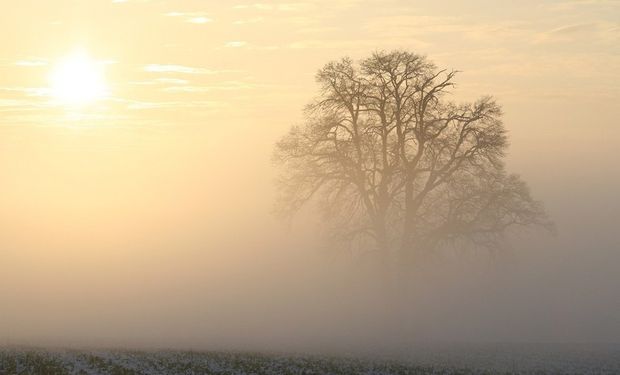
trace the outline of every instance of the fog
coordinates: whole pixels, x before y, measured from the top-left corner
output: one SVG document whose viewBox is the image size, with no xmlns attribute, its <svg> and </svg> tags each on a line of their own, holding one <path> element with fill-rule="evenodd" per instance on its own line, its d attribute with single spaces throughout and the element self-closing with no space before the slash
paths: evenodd
<svg viewBox="0 0 620 375">
<path fill-rule="evenodd" d="M 226 136 L 195 139 L 199 131 L 189 130 L 178 140 L 188 147 L 173 150 L 154 134 L 120 155 L 90 134 L 72 145 L 61 144 L 73 130 L 64 130 L 46 143 L 29 144 L 27 136 L 16 146 L 3 145 L 1 314 L 0 327 L 5 344 L 246 349 L 259 350 L 358 349 L 389 350 L 411 341 L 616 342 L 620 336 L 617 264 L 620 258 L 613 228 L 620 212 L 615 194 L 619 185 L 609 156 L 619 137 L 577 139 L 584 154 L 573 156 L 573 145 L 559 145 L 550 153 L 547 145 L 525 144 L 513 136 L 513 148 L 544 156 L 532 161 L 514 152 L 510 163 L 528 178 L 534 192 L 544 202 L 558 229 L 557 237 L 537 231 L 524 232 L 512 240 L 511 249 L 491 257 L 486 250 L 442 259 L 422 260 L 413 266 L 414 278 L 405 297 L 385 295 L 375 271 L 363 261 L 322 247 L 316 219 L 309 211 L 287 225 L 272 217 L 274 168 L 270 162 L 270 141 L 242 140 L 255 158 L 242 157 Z M 205 150 L 201 141 L 217 146 Z"/>
<path fill-rule="evenodd" d="M 620 243 L 618 239 L 620 177 L 616 157 L 620 142 L 617 68 L 617 32 L 601 25 L 591 46 L 588 35 L 551 33 L 558 25 L 541 25 L 512 29 L 508 14 L 466 14 L 454 21 L 460 9 L 416 8 L 415 16 L 443 14 L 448 19 L 422 18 L 428 33 L 445 26 L 447 35 L 409 34 L 400 1 L 374 16 L 371 7 L 357 8 L 366 34 L 389 22 L 379 38 L 352 45 L 354 37 L 328 46 L 329 34 L 288 41 L 290 15 L 275 15 L 271 28 L 236 33 L 220 23 L 207 40 L 186 23 L 165 27 L 177 17 L 161 16 L 173 10 L 159 2 L 98 3 L 101 19 L 79 7 L 58 3 L 53 16 L 66 21 L 48 34 L 28 26 L 52 25 L 41 10 L 29 23 L 10 20 L 34 17 L 23 5 L 13 4 L 3 28 L 21 33 L 23 45 L 7 45 L 0 106 L 0 345 L 346 352 L 400 353 L 415 343 L 448 342 L 505 342 L 616 343 L 620 341 Z M 319 91 L 312 77 L 323 64 L 346 55 L 357 59 L 384 48 L 410 48 L 449 68 L 463 69 L 453 100 L 471 101 L 483 94 L 495 94 L 504 111 L 504 123 L 509 132 L 508 170 L 520 174 L 557 226 L 557 234 L 531 229 L 510 236 L 508 248 L 491 254 L 482 249 L 416 260 L 410 267 L 411 274 L 398 290 L 386 290 L 371 261 L 331 248 L 323 242 L 321 219 L 310 206 L 288 223 L 274 217 L 276 167 L 272 160 L 275 144 L 292 125 L 303 123 L 303 108 Z M 14 87 L 40 87 L 46 72 L 17 69 L 13 60 L 43 56 L 52 59 L 69 48 L 69 41 L 78 40 L 102 60 L 115 59 L 106 72 L 114 95 L 87 113 L 40 104 L 49 98 L 27 97 Z M 188 79 L 195 89 L 172 93 L 169 87 L 153 89 L 156 81 L 142 66 L 153 64 L 180 64 L 212 70 L 217 73 L 167 73 L 157 79 Z M 605 9 L 566 10 L 561 20 L 606 20 Z M 133 27 L 136 17 L 154 28 L 156 36 L 128 33 L 132 47 L 113 43 Z M 228 22 L 252 20 L 252 15 L 232 16 L 215 4 L 212 12 Z M 327 19 L 304 24 L 311 36 L 332 24 Z M 462 48 L 445 36 L 459 33 L 468 29 Z M 222 47 L 243 37 L 249 40 L 247 49 Z M 518 21 L 532 18 L 518 5 L 513 17 Z M 478 30 L 470 23 L 482 19 L 492 25 Z M 112 20 L 118 23 L 110 36 L 102 32 Z M 489 37 L 496 20 L 504 34 Z M 116 13 L 119 6 L 127 6 L 122 19 Z M 187 1 L 187 9 L 199 8 L 196 2 Z M 314 6 L 307 17 L 319 17 Z M 581 49 L 593 49 L 584 57 Z"/>
</svg>

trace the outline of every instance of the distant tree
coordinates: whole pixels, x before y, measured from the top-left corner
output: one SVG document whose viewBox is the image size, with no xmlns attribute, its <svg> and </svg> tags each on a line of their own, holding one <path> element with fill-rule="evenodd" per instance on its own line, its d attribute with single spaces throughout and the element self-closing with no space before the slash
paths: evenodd
<svg viewBox="0 0 620 375">
<path fill-rule="evenodd" d="M 275 159 L 283 171 L 278 182 L 279 190 L 278 213 L 285 216 L 291 215 L 312 200 L 319 202 L 328 225 L 339 238 L 376 253 L 385 264 L 406 264 L 418 255 L 450 246 L 472 245 L 493 249 L 501 245 L 503 236 L 510 227 L 534 225 L 552 227 L 541 204 L 532 199 L 525 183 L 517 175 L 506 173 L 503 161 L 508 144 L 500 106 L 490 97 L 483 97 L 472 103 L 456 105 L 446 98 L 454 86 L 455 71 L 441 70 L 423 56 L 403 51 L 379 52 L 357 64 L 347 58 L 326 64 L 315 76 L 320 87 L 319 97 L 306 108 L 306 124 L 294 127 L 276 144 Z"/>
</svg>

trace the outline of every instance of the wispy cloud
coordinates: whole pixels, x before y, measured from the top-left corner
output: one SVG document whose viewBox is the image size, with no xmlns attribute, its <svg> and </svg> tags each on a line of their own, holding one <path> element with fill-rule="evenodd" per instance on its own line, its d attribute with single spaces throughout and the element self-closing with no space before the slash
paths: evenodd
<svg viewBox="0 0 620 375">
<path fill-rule="evenodd" d="M 208 17 L 206 13 L 198 12 L 192 12 L 188 13 L 180 12 L 170 12 L 165 14 L 165 16 L 170 17 L 175 17 L 183 19 L 186 23 L 200 24 L 204 24 L 209 23 L 213 21 L 212 19 Z"/>
<path fill-rule="evenodd" d="M 138 81 L 130 81 L 129 83 L 130 85 L 141 86 L 165 85 L 185 85 L 189 83 L 189 81 L 184 79 L 170 78 L 159 78 L 155 79 Z"/>
<path fill-rule="evenodd" d="M 569 24 L 557 27 L 547 31 L 539 33 L 536 36 L 535 43 L 554 42 L 569 42 L 580 38 L 589 40 L 590 43 L 599 42 L 617 42 L 620 35 L 617 35 L 618 25 L 613 23 L 598 21 L 600 22 L 588 22 Z"/>
<path fill-rule="evenodd" d="M 26 96 L 35 97 L 49 96 L 51 93 L 51 89 L 43 87 L 0 87 L 0 91 L 20 93 Z"/>
<path fill-rule="evenodd" d="M 0 112 L 7 113 L 27 113 L 28 118 L 33 118 L 33 116 L 43 116 L 42 112 L 48 109 L 53 105 L 49 99 L 50 91 L 48 88 L 29 87 L 0 87 Z M 10 123 L 18 123 L 25 119 L 12 118 Z M 4 122 L 6 124 L 6 117 Z"/>
<path fill-rule="evenodd" d="M 595 23 L 578 23 L 580 24 L 575 24 L 562 26 L 551 30 L 547 33 L 552 34 L 563 34 L 580 32 L 586 30 L 591 30 L 595 27 Z"/>
<path fill-rule="evenodd" d="M 226 43 L 226 47 L 233 48 L 238 48 L 243 47 L 247 45 L 247 42 L 243 41 L 231 41 Z"/>
<path fill-rule="evenodd" d="M 211 70 L 203 68 L 193 67 L 181 65 L 167 64 L 149 64 L 144 67 L 145 72 L 158 73 L 170 73 L 193 74 L 217 74 L 223 72 L 221 71 Z"/>
<path fill-rule="evenodd" d="M 616 0 L 570 0 L 568 1 L 563 1 L 551 3 L 541 4 L 540 6 L 547 9 L 557 11 L 573 11 L 578 9 L 589 8 L 620 8 L 620 1 Z"/>
<path fill-rule="evenodd" d="M 191 108 L 218 109 L 224 106 L 225 104 L 221 102 L 217 101 L 161 101 L 157 102 L 141 101 L 137 101 L 127 101 L 127 108 L 131 110 L 141 110 L 164 109 Z"/>
<path fill-rule="evenodd" d="M 204 24 L 212 21 L 211 19 L 203 16 L 198 16 L 200 17 L 192 17 L 187 20 L 187 22 L 191 23 L 200 24 Z"/>
<path fill-rule="evenodd" d="M 172 78 L 159 78 L 155 80 L 159 83 L 166 84 L 186 85 L 190 82 L 188 80 Z"/>
<path fill-rule="evenodd" d="M 0 99 L 0 112 L 31 112 L 39 110 L 45 108 L 50 107 L 43 102 L 24 99 Z"/>
<path fill-rule="evenodd" d="M 238 5 L 234 6 L 234 9 L 250 9 L 266 11 L 297 11 L 306 10 L 313 7 L 313 5 L 309 3 L 284 3 L 280 4 L 262 3 L 255 3 L 253 4 L 246 4 Z"/>
<path fill-rule="evenodd" d="M 34 59 L 32 60 L 19 60 L 15 62 L 15 65 L 19 66 L 28 67 L 37 67 L 46 66 L 49 64 L 48 61 L 40 59 Z"/>
<path fill-rule="evenodd" d="M 233 22 L 233 24 L 238 25 L 252 24 L 261 22 L 265 21 L 263 17 L 253 17 L 255 18 L 243 19 L 237 20 Z"/>
<path fill-rule="evenodd" d="M 203 93 L 214 91 L 228 91 L 250 89 L 257 88 L 259 85 L 247 82 L 237 81 L 226 81 L 211 85 L 197 86 L 174 86 L 164 89 L 164 91 L 169 92 Z"/>
<path fill-rule="evenodd" d="M 110 2 L 117 4 L 121 4 L 133 2 L 136 3 L 146 3 L 152 1 L 150 0 L 113 0 Z"/>
</svg>

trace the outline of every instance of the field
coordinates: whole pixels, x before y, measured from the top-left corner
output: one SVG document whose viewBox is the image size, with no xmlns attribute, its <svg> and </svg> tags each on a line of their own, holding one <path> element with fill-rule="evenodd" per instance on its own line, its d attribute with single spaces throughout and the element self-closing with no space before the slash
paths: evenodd
<svg viewBox="0 0 620 375">
<path fill-rule="evenodd" d="M 378 375 L 399 374 L 597 374 L 620 374 L 620 357 L 616 357 L 618 347 L 602 350 L 575 350 L 563 348 L 558 359 L 558 351 L 544 351 L 539 347 L 529 352 L 523 351 L 519 354 L 499 351 L 479 353 L 479 348 L 469 352 L 451 353 L 447 351 L 415 354 L 410 362 L 376 361 L 348 358 L 335 358 L 311 356 L 222 352 L 140 351 L 104 350 L 53 350 L 10 348 L 0 349 L 0 375 L 26 374 L 77 375 L 83 374 L 104 375 L 156 375 L 179 374 L 189 375 L 208 374 L 368 374 Z"/>
</svg>

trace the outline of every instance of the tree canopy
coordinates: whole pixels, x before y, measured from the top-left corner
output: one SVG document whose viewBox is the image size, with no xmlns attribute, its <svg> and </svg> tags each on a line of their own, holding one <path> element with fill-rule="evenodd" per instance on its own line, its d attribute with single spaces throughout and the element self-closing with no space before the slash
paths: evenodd
<svg viewBox="0 0 620 375">
<path fill-rule="evenodd" d="M 425 57 L 407 51 L 375 52 L 358 63 L 346 58 L 326 64 L 316 75 L 320 90 L 318 97 L 306 108 L 304 125 L 294 127 L 276 144 L 275 159 L 280 166 L 278 212 L 287 217 L 311 201 L 319 203 L 329 227 L 338 238 L 359 245 L 362 250 L 375 252 L 382 259 L 403 261 L 423 252 L 431 252 L 446 246 L 472 245 L 493 249 L 499 246 L 505 233 L 512 227 L 534 225 L 551 226 L 540 202 L 533 199 L 526 184 L 516 175 L 507 173 L 503 160 L 508 146 L 507 132 L 502 121 L 502 109 L 491 96 L 486 96 L 467 104 L 456 104 L 449 100 L 457 72 L 438 68 Z"/>
</svg>

